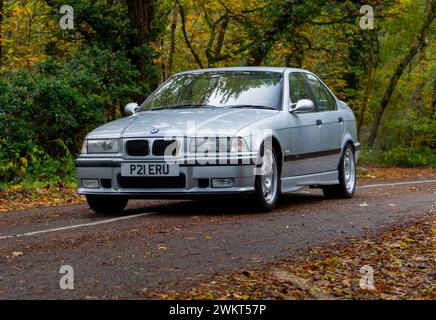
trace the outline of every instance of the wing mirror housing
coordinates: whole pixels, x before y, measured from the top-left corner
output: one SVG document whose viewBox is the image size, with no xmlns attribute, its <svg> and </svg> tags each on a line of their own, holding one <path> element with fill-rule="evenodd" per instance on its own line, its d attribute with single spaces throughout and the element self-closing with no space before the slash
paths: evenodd
<svg viewBox="0 0 436 320">
<path fill-rule="evenodd" d="M 312 112 L 313 111 L 315 107 L 313 101 L 312 101 L 308 99 L 301 99 L 295 104 L 291 104 L 289 112 L 295 114 L 293 113 L 297 113 Z M 296 106 L 292 108 L 293 105 L 295 105 Z"/>
<path fill-rule="evenodd" d="M 137 103 L 133 102 L 132 103 L 128 103 L 125 107 L 124 110 L 127 116 L 133 115 L 134 114 L 139 111 L 140 107 Z"/>
</svg>

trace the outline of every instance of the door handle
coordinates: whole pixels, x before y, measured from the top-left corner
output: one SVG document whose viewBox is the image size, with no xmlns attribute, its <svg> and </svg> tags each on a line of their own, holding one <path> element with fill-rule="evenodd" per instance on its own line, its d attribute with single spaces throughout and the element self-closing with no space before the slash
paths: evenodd
<svg viewBox="0 0 436 320">
<path fill-rule="evenodd" d="M 342 119 L 344 118 L 340 117 L 338 119 L 339 123 L 341 123 L 342 124 L 344 120 Z"/>
<path fill-rule="evenodd" d="M 322 120 L 316 120 L 316 125 L 320 126 L 321 124 L 322 126 Z"/>
</svg>

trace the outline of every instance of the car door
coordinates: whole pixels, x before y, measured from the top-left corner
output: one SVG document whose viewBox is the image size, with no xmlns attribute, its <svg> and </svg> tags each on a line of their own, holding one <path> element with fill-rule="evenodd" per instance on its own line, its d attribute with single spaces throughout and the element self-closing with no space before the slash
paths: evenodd
<svg viewBox="0 0 436 320">
<path fill-rule="evenodd" d="M 314 97 L 317 109 L 317 113 L 320 125 L 321 133 L 321 147 L 322 151 L 319 157 L 319 168 L 323 171 L 332 171 L 337 169 L 341 154 L 341 142 L 344 130 L 344 121 L 340 114 L 337 107 L 335 98 L 321 81 L 315 76 L 306 72 L 304 76 L 309 86 Z"/>
<path fill-rule="evenodd" d="M 319 114 L 314 110 L 313 112 L 297 113 L 289 113 L 289 118 L 288 122 L 289 126 L 286 131 L 286 145 L 284 157 L 283 174 L 284 177 L 292 177 L 310 174 L 320 172 L 316 160 L 316 156 L 321 151 L 321 127 L 316 123 L 319 118 Z M 295 106 L 298 100 L 305 99 L 311 100 L 315 103 L 314 98 L 301 72 L 291 72 L 288 79 L 289 87 L 289 99 L 291 106 Z"/>
</svg>

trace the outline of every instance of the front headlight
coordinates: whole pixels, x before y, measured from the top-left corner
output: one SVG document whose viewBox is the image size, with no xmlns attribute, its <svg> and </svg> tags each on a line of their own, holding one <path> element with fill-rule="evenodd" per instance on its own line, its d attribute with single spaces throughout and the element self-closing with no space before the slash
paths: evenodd
<svg viewBox="0 0 436 320">
<path fill-rule="evenodd" d="M 198 137 L 192 139 L 190 143 L 190 147 L 189 149 L 191 153 L 228 153 L 228 138 L 206 137 Z"/>
<path fill-rule="evenodd" d="M 223 153 L 244 152 L 248 151 L 248 147 L 245 141 L 242 137 L 233 138 L 225 137 L 202 137 L 200 138 L 193 138 L 190 143 L 189 151 L 192 153 Z"/>
<path fill-rule="evenodd" d="M 105 139 L 103 140 L 86 140 L 87 144 L 87 153 L 118 153 L 119 151 L 120 144 L 119 143 L 119 139 Z"/>
</svg>

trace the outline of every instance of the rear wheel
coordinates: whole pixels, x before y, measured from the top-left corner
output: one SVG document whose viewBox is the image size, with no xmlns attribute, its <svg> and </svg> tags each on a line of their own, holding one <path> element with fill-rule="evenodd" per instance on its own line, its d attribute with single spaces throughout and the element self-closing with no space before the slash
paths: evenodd
<svg viewBox="0 0 436 320">
<path fill-rule="evenodd" d="M 262 212 L 268 212 L 272 211 L 277 201 L 279 193 L 279 171 L 277 163 L 277 158 L 275 153 L 273 149 L 267 149 L 263 151 L 261 166 L 259 174 L 256 176 L 255 185 L 255 196 L 258 207 Z"/>
<path fill-rule="evenodd" d="M 342 155 L 338 169 L 339 173 L 339 185 L 325 186 L 323 188 L 323 192 L 326 198 L 352 198 L 354 194 L 355 190 L 356 182 L 356 166 L 354 154 L 354 150 L 350 144 L 347 144 L 344 149 L 343 155 Z"/>
<path fill-rule="evenodd" d="M 119 196 L 97 195 L 86 195 L 87 202 L 91 209 L 98 213 L 119 213 L 123 211 L 127 204 L 128 200 L 127 198 Z"/>
</svg>

